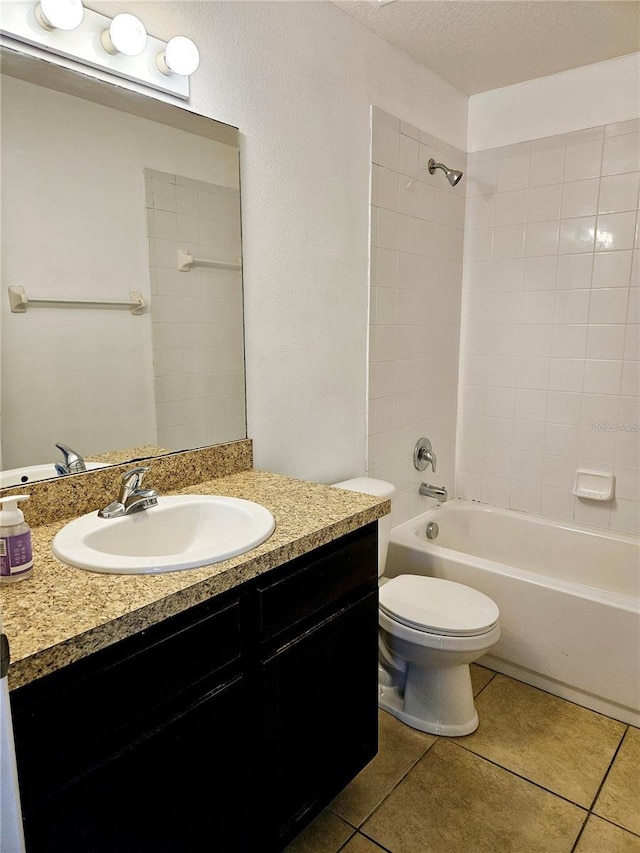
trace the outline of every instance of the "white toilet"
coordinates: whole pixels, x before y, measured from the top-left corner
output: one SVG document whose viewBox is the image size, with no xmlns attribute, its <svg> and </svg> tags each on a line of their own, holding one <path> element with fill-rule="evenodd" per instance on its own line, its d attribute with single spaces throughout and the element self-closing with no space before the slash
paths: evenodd
<svg viewBox="0 0 640 853">
<path fill-rule="evenodd" d="M 478 727 L 478 718 L 473 699 L 469 665 L 490 650 L 500 638 L 499 609 L 489 597 L 467 586 L 442 579 L 413 575 L 401 575 L 389 580 L 383 578 L 391 527 L 391 515 L 379 519 L 378 574 L 380 578 L 379 633 L 379 706 L 413 728 L 438 735 L 461 736 L 472 732 Z M 336 483 L 335 487 L 393 499 L 396 493 L 395 486 L 384 481 L 363 477 Z"/>
</svg>

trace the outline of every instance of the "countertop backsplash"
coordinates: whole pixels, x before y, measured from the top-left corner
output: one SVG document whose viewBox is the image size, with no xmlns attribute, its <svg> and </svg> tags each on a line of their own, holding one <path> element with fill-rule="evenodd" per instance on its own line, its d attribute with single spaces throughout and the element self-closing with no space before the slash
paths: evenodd
<svg viewBox="0 0 640 853">
<path fill-rule="evenodd" d="M 11 487 L 0 491 L 0 496 L 15 494 L 29 494 L 32 498 L 22 506 L 26 522 L 33 527 L 79 516 L 99 509 L 116 499 L 123 473 L 138 465 L 148 465 L 150 469 L 144 480 L 145 488 L 154 488 L 161 494 L 230 474 L 252 469 L 253 460 L 252 440 L 245 439 L 238 441 L 187 451 L 157 456 L 158 448 L 143 447 L 126 450 L 126 462 L 114 465 L 123 453 L 103 454 L 93 460 L 109 462 L 109 467 L 88 471 L 81 474 Z"/>
</svg>

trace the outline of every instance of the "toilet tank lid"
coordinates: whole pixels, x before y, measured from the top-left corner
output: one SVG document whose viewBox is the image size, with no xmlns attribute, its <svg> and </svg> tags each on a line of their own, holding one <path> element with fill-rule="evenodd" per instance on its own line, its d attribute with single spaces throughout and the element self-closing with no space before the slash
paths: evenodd
<svg viewBox="0 0 640 853">
<path fill-rule="evenodd" d="M 333 484 L 334 487 L 341 488 L 350 491 L 358 492 L 370 495 L 391 498 L 396 494 L 396 489 L 391 483 L 378 479 L 366 477 L 360 477 L 346 480 Z"/>
</svg>

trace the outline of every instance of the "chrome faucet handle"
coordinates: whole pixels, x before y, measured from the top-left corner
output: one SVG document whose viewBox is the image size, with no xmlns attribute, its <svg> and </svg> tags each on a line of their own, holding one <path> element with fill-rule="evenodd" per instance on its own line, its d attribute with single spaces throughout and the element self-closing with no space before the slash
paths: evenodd
<svg viewBox="0 0 640 853">
<path fill-rule="evenodd" d="M 139 466 L 141 467 L 136 467 L 124 473 L 122 477 L 122 484 L 131 485 L 132 488 L 139 488 L 141 484 L 143 476 L 150 470 L 150 466 Z"/>
<path fill-rule="evenodd" d="M 434 473 L 436 472 L 437 457 L 428 438 L 422 437 L 417 442 L 414 449 L 414 466 L 417 470 L 424 471 L 430 464 Z"/>
<path fill-rule="evenodd" d="M 69 447 L 61 443 L 56 443 L 55 447 L 60 450 L 64 458 L 64 463 L 56 463 L 55 467 L 57 474 L 62 475 L 74 473 L 80 473 L 87 470 L 84 460 L 79 454 Z"/>
<path fill-rule="evenodd" d="M 136 491 L 140 490 L 143 477 L 150 469 L 147 465 L 131 469 L 123 474 L 121 481 L 120 493 L 118 499 L 121 504 L 126 505 L 128 498 Z"/>
</svg>

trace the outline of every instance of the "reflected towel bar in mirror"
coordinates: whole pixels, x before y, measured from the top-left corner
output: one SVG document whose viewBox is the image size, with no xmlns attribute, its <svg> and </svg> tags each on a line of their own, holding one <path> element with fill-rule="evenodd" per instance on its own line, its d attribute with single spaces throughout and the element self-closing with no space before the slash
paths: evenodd
<svg viewBox="0 0 640 853">
<path fill-rule="evenodd" d="M 241 270 L 243 266 L 238 262 L 229 262 L 195 258 L 190 252 L 180 249 L 178 251 L 178 269 L 184 272 L 188 272 L 193 266 L 197 266 L 231 270 Z"/>
<path fill-rule="evenodd" d="M 132 314 L 141 315 L 147 304 L 139 291 L 129 291 L 130 301 L 113 301 L 109 300 L 28 298 L 24 288 L 20 286 L 9 286 L 9 295 L 11 313 L 26 313 L 27 307 L 44 306 L 55 306 L 66 307 L 70 306 L 93 307 L 128 308 Z"/>
</svg>

